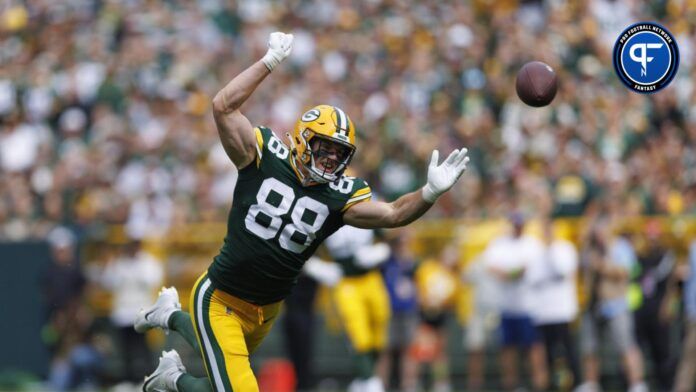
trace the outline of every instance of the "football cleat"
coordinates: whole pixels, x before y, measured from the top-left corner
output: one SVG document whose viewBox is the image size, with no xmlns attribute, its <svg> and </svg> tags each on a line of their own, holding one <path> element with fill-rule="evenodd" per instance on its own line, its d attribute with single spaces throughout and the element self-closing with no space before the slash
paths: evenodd
<svg viewBox="0 0 696 392">
<path fill-rule="evenodd" d="M 347 392 L 363 392 L 364 388 L 365 381 L 360 379 L 355 379 L 348 385 Z"/>
<path fill-rule="evenodd" d="M 573 392 L 601 392 L 601 388 L 598 383 L 592 382 L 585 382 L 577 386 L 574 390 L 573 388 Z"/>
<path fill-rule="evenodd" d="M 380 378 L 376 376 L 374 376 L 364 381 L 363 382 L 363 392 L 385 392 L 385 389 Z"/>
<path fill-rule="evenodd" d="M 160 357 L 158 366 L 153 373 L 145 378 L 142 390 L 144 392 L 158 392 L 175 391 L 177 390 L 176 383 L 177 380 L 186 370 L 178 354 L 175 350 L 172 350 L 167 352 L 162 351 L 162 356 Z"/>
<path fill-rule="evenodd" d="M 158 327 L 169 333 L 168 323 L 169 317 L 176 311 L 181 309 L 177 290 L 173 287 L 162 288 L 159 293 L 159 297 L 151 307 L 145 309 L 141 309 L 136 318 L 134 324 L 134 329 L 141 334 L 150 329 Z"/>
</svg>

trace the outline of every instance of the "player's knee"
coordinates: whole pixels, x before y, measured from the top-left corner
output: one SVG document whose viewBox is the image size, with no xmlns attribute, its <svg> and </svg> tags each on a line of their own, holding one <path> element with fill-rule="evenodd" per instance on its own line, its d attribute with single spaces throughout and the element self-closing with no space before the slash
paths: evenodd
<svg viewBox="0 0 696 392">
<path fill-rule="evenodd" d="M 358 353 L 366 353 L 370 352 L 373 348 L 373 343 L 371 338 L 370 340 L 367 336 L 356 339 L 353 339 L 353 349 Z"/>
<path fill-rule="evenodd" d="M 227 372 L 233 392 L 258 392 L 259 390 L 257 381 L 254 375 L 247 356 L 237 356 L 234 358 L 227 358 Z"/>
</svg>

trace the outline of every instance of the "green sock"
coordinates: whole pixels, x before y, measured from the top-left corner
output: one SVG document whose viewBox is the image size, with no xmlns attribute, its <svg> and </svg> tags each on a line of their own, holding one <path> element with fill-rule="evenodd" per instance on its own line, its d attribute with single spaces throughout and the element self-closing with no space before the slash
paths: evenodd
<svg viewBox="0 0 696 392">
<path fill-rule="evenodd" d="M 357 373 L 357 377 L 364 380 L 370 378 L 373 374 L 373 362 L 370 353 L 356 353 L 355 358 L 356 369 Z"/>
<path fill-rule="evenodd" d="M 168 327 L 172 330 L 177 331 L 197 352 L 200 351 L 197 339 L 189 313 L 182 311 L 175 311 L 169 318 L 168 323 Z"/>
<path fill-rule="evenodd" d="M 176 383 L 177 389 L 180 392 L 211 392 L 213 391 L 212 387 L 208 378 L 197 378 L 190 375 L 190 374 L 185 373 L 179 377 Z"/>
<path fill-rule="evenodd" d="M 372 350 L 370 353 L 371 358 L 372 362 L 373 368 L 375 367 L 379 359 L 380 355 L 380 351 L 378 350 Z"/>
</svg>

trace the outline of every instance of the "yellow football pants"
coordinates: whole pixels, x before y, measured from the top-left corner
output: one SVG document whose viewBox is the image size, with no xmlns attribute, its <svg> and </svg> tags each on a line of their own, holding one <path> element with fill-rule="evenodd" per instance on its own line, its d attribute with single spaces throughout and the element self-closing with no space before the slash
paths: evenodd
<svg viewBox="0 0 696 392">
<path fill-rule="evenodd" d="M 249 362 L 249 356 L 259 345 L 268 333 L 279 312 L 282 302 L 261 306 L 257 306 L 214 288 L 206 272 L 195 283 L 190 300 L 191 315 L 208 376 L 214 391 L 258 392 L 259 388 Z"/>
<path fill-rule="evenodd" d="M 388 324 L 390 317 L 390 307 L 388 295 L 384 285 L 382 276 L 379 271 L 372 271 L 363 275 L 351 277 L 344 277 L 337 285 L 334 290 L 334 298 L 340 317 L 353 348 L 359 353 L 365 353 L 376 350 L 380 350 L 385 347 L 388 330 Z"/>
</svg>

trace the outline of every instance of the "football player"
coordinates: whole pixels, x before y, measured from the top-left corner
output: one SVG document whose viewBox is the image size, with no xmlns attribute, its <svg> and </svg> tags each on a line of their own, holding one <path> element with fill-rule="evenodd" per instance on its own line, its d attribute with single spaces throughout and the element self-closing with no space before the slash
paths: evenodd
<svg viewBox="0 0 696 392">
<path fill-rule="evenodd" d="M 341 266 L 343 277 L 333 289 L 333 296 L 341 320 L 353 350 L 357 376 L 348 389 L 349 392 L 384 392 L 382 381 L 375 374 L 375 367 L 378 359 L 385 346 L 390 314 L 390 301 L 378 266 L 389 258 L 390 250 L 386 243 L 374 243 L 374 231 L 350 226 L 344 226 L 327 238 L 324 244 L 332 258 Z"/>
<path fill-rule="evenodd" d="M 203 273 L 193 287 L 188 313 L 181 311 L 175 288 L 163 289 L 154 305 L 140 312 L 135 324 L 136 330 L 142 332 L 155 327 L 176 331 L 202 353 L 208 378 L 196 378 L 187 373 L 176 351 L 164 352 L 157 368 L 145 381 L 144 390 L 215 391 L 259 391 L 248 358 L 268 333 L 279 312 L 282 300 L 288 295 L 303 265 L 322 241 L 344 224 L 365 228 L 395 227 L 409 224 L 425 213 L 439 196 L 451 188 L 465 170 L 468 160 L 466 149 L 455 150 L 439 165 L 437 150 L 433 151 L 425 186 L 420 190 L 403 196 L 391 203 L 370 201 L 371 191 L 366 181 L 343 175 L 355 152 L 355 125 L 340 108 L 327 105 L 316 106 L 302 115 L 288 139 L 288 146 L 267 127 L 254 127 L 239 109 L 258 86 L 292 51 L 293 35 L 275 31 L 269 37 L 267 54 L 229 82 L 213 99 L 213 112 L 220 139 L 226 152 L 239 171 L 224 244 L 208 270 Z"/>
</svg>

